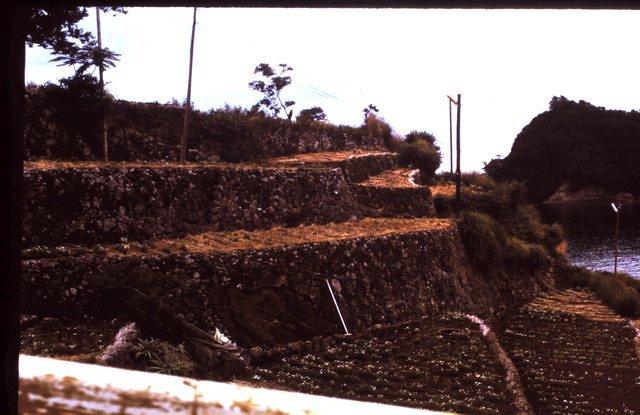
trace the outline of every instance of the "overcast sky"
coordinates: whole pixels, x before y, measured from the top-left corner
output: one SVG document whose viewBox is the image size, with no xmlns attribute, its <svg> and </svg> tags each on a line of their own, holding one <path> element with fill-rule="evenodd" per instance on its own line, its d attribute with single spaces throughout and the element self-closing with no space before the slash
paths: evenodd
<svg viewBox="0 0 640 415">
<path fill-rule="evenodd" d="M 260 97 L 246 85 L 253 79 L 253 68 L 261 62 L 292 65 L 292 83 L 282 95 L 297 102 L 294 113 L 312 106 L 322 106 L 332 123 L 354 125 L 362 123 L 362 109 L 372 102 L 397 133 L 405 134 L 412 130 L 425 130 L 434 133 L 443 151 L 443 168 L 449 168 L 449 121 L 447 95 L 462 94 L 461 130 L 463 171 L 478 170 L 495 155 L 507 155 L 516 136 L 533 117 L 547 109 L 551 96 L 560 95 L 613 109 L 640 110 L 640 52 L 640 11 L 510 10 L 316 9 L 269 9 L 199 8 L 195 42 L 192 99 L 196 107 L 205 110 L 226 105 L 249 107 Z M 120 62 L 104 74 L 110 92 L 120 99 L 166 102 L 175 97 L 182 102 L 186 93 L 192 9 L 188 8 L 127 8 L 128 15 L 102 15 L 103 45 L 122 54 Z M 71 75 L 74 70 L 49 63 L 50 55 L 41 48 L 26 48 L 26 81 L 41 83 Z M 84 28 L 95 33 L 95 13 L 81 23 Z"/>
</svg>

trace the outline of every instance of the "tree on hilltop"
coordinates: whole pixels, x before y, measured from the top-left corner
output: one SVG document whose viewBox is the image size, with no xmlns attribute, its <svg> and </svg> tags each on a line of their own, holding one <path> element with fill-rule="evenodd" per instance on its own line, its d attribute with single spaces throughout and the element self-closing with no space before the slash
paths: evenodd
<svg viewBox="0 0 640 415">
<path fill-rule="evenodd" d="M 100 18 L 100 11 L 127 14 L 123 7 L 96 7 L 97 30 L 98 36 L 97 41 L 91 32 L 87 32 L 77 26 L 79 21 L 88 16 L 87 7 L 66 8 L 54 7 L 52 8 L 34 8 L 30 9 L 26 30 L 26 42 L 29 46 L 38 45 L 51 50 L 56 57 L 50 60 L 54 62 L 60 62 L 57 66 L 73 66 L 77 77 L 82 77 L 87 70 L 92 67 L 99 70 L 99 78 L 101 93 L 101 110 L 104 160 L 108 162 L 108 150 L 107 131 L 105 113 L 105 97 L 103 73 L 107 68 L 114 67 L 119 54 L 106 48 L 102 48 Z"/>
<path fill-rule="evenodd" d="M 260 74 L 263 79 L 257 79 L 248 84 L 254 90 L 261 93 L 264 97 L 251 109 L 255 110 L 264 109 L 273 116 L 277 118 L 282 111 L 290 122 L 294 113 L 289 108 L 295 105 L 295 101 L 283 101 L 281 97 L 281 93 L 284 88 L 291 84 L 291 77 L 285 74 L 293 70 L 293 68 L 286 64 L 279 64 L 280 70 L 278 73 L 268 64 L 262 63 L 254 68 L 254 74 Z"/>
<path fill-rule="evenodd" d="M 316 106 L 314 107 L 302 110 L 297 116 L 296 121 L 300 123 L 319 122 L 323 122 L 327 119 L 326 115 L 324 111 L 321 107 Z"/>
</svg>

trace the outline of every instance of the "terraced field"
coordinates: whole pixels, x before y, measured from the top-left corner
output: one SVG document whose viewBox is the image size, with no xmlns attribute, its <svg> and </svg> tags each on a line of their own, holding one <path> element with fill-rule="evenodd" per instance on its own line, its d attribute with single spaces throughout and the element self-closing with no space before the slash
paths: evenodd
<svg viewBox="0 0 640 415">
<path fill-rule="evenodd" d="M 477 325 L 462 316 L 451 314 L 435 319 L 426 319 L 401 325 L 381 335 L 354 339 L 347 339 L 323 352 L 289 356 L 255 370 L 253 380 L 254 384 L 294 390 L 302 392 L 437 410 L 479 414 L 509 414 L 516 413 L 511 393 L 507 389 L 504 370 L 483 338 Z"/>
<path fill-rule="evenodd" d="M 611 414 L 640 413 L 640 364 L 634 342 L 635 332 L 626 320 L 618 316 L 600 302 L 591 292 L 568 290 L 538 298 L 510 319 L 500 338 L 502 344 L 512 357 L 519 370 L 527 395 L 536 412 L 542 414 Z"/>
<path fill-rule="evenodd" d="M 537 277 L 523 277 L 511 294 L 496 290 L 497 283 L 477 274 L 469 265 L 452 219 L 437 219 L 433 196 L 450 201 L 456 189 L 452 184 L 418 185 L 416 171 L 399 167 L 394 152 L 357 150 L 301 154 L 244 164 L 205 163 L 182 165 L 171 163 L 32 162 L 25 165 L 31 193 L 25 208 L 29 232 L 23 252 L 22 311 L 39 315 L 23 316 L 22 352 L 73 359 L 101 351 L 128 320 L 116 313 L 94 319 L 89 315 L 105 281 L 129 281 L 175 308 L 177 316 L 211 333 L 220 328 L 248 353 L 260 349 L 268 355 L 284 343 L 312 345 L 308 350 L 289 348 L 282 358 L 255 360 L 249 380 L 252 384 L 346 398 L 471 414 L 512 414 L 529 405 L 539 414 L 589 414 L 640 413 L 640 323 L 621 319 L 588 292 L 570 290 L 539 297 L 503 322 L 497 338 L 471 314 L 486 316 L 509 305 L 520 304 L 548 286 Z M 341 330 L 327 282 L 342 306 L 345 320 L 356 333 L 317 350 L 313 340 Z"/>
</svg>

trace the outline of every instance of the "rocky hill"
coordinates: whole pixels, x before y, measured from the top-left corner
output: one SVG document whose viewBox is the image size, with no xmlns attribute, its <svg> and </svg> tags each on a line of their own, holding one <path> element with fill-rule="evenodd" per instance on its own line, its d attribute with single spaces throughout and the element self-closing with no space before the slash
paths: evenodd
<svg viewBox="0 0 640 415">
<path fill-rule="evenodd" d="M 513 179 L 526 182 L 530 196 L 539 201 L 545 201 L 564 185 L 564 192 L 595 189 L 606 198 L 619 193 L 629 193 L 636 196 L 640 195 L 640 118 L 638 111 L 627 112 L 607 109 L 595 106 L 583 101 L 575 102 L 562 97 L 553 97 L 549 110 L 535 117 L 517 136 L 509 155 L 503 159 L 492 160 L 486 167 L 487 173 L 499 180 Z"/>
</svg>

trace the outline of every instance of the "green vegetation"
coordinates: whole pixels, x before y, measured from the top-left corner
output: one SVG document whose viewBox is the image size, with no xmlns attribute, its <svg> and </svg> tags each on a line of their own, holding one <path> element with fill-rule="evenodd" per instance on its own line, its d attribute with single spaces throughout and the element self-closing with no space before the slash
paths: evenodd
<svg viewBox="0 0 640 415">
<path fill-rule="evenodd" d="M 595 106 L 583 101 L 575 102 L 562 97 L 554 97 L 550 104 L 550 109 L 534 118 L 517 136 L 509 155 L 503 159 L 495 159 L 486 165 L 485 171 L 497 180 L 517 180 L 525 182 L 532 200 L 544 201 L 566 182 L 572 191 L 587 188 L 601 188 L 611 193 L 626 192 L 640 196 L 640 170 L 637 166 L 640 155 L 640 113 L 636 111 L 629 112 L 609 110 Z"/>
<path fill-rule="evenodd" d="M 326 115 L 321 107 L 316 106 L 307 109 L 303 109 L 298 115 L 296 119 L 298 123 L 325 122 L 327 119 Z"/>
<path fill-rule="evenodd" d="M 428 141 L 421 139 L 416 139 L 416 140 L 407 144 L 401 151 L 399 155 L 399 164 L 405 166 L 417 168 L 420 170 L 421 180 L 424 183 L 435 176 L 435 172 L 440 165 L 441 161 L 441 155 L 438 147 Z"/>
<path fill-rule="evenodd" d="M 134 345 L 132 350 L 135 360 L 136 367 L 143 370 L 170 375 L 181 376 L 194 376 L 196 373 L 196 365 L 189 356 L 183 344 L 176 345 L 155 339 L 138 339 Z"/>
<path fill-rule="evenodd" d="M 502 228 L 491 216 L 475 211 L 464 211 L 459 220 L 459 225 L 460 235 L 467 254 L 473 265 L 485 272 L 489 271 L 493 267 L 501 263 L 504 258 L 506 239 Z"/>
<path fill-rule="evenodd" d="M 339 148 L 342 143 L 352 142 L 359 146 L 375 143 L 384 145 L 391 133 L 390 127 L 379 119 L 376 125 L 369 124 L 356 127 L 333 125 L 327 122 L 310 122 L 305 118 L 292 122 L 255 111 L 239 108 L 226 107 L 207 111 L 192 110 L 188 142 L 192 150 L 187 159 L 194 160 L 199 152 L 208 159 L 219 157 L 227 162 L 254 161 L 268 156 L 292 154 L 297 153 L 300 140 L 322 137 L 331 141 Z M 32 84 L 27 86 L 25 100 L 25 146 L 27 159 L 102 159 L 102 152 L 100 106 L 100 88 L 96 79 L 88 75 L 83 75 L 61 80 L 60 84 L 49 83 L 38 86 Z M 166 104 L 129 102 L 106 96 L 107 123 L 109 127 L 110 155 L 111 160 L 148 160 L 177 159 L 178 144 L 177 137 L 181 130 L 183 109 L 178 101 Z M 274 139 L 281 143 L 280 148 L 274 148 Z M 321 113 L 314 111 L 315 118 L 321 117 Z"/>
<path fill-rule="evenodd" d="M 626 274 L 614 274 L 607 272 L 592 271 L 574 266 L 564 265 L 557 268 L 556 275 L 556 285 L 560 288 L 589 288 L 606 304 L 621 315 L 630 318 L 640 318 L 640 281 L 637 280 Z"/>
<path fill-rule="evenodd" d="M 514 271 L 525 270 L 534 271 L 549 265 L 552 254 L 540 244 L 523 240 L 510 234 L 508 228 L 500 224 L 490 215 L 476 211 L 467 210 L 462 213 L 459 220 L 460 235 L 468 257 L 474 266 L 484 272 L 489 273 L 503 269 Z"/>
<path fill-rule="evenodd" d="M 561 259 L 561 254 L 557 251 L 564 238 L 561 226 L 544 224 L 534 206 L 527 203 L 524 186 L 518 182 L 497 183 L 485 175 L 479 174 L 463 174 L 462 181 L 465 185 L 462 190 L 460 208 L 456 209 L 453 195 L 437 195 L 434 200 L 440 214 L 451 214 L 456 211 L 461 212 L 458 220 L 461 237 L 465 250 L 473 265 L 484 272 L 498 271 L 504 269 L 513 271 L 524 270 L 533 271 L 547 267 L 553 259 Z M 450 175 L 446 174 L 437 177 L 441 184 Z"/>
</svg>

